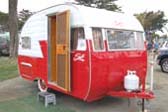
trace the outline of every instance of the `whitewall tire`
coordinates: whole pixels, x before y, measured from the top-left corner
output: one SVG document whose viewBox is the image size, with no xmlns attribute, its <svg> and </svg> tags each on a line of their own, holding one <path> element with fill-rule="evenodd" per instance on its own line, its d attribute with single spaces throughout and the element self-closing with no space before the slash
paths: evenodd
<svg viewBox="0 0 168 112">
<path fill-rule="evenodd" d="M 48 88 L 46 85 L 45 81 L 40 79 L 39 78 L 37 82 L 38 84 L 38 89 L 42 92 L 46 92 Z"/>
</svg>

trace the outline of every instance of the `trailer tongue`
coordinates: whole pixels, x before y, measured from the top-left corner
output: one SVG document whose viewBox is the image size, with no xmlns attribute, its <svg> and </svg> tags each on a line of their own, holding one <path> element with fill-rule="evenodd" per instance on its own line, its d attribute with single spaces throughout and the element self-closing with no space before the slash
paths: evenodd
<svg viewBox="0 0 168 112">
<path fill-rule="evenodd" d="M 134 92 L 120 91 L 110 91 L 112 92 L 108 92 L 107 95 L 109 96 L 118 97 L 133 98 L 148 99 L 153 99 L 155 97 L 153 93 L 153 92 L 140 91 Z"/>
</svg>

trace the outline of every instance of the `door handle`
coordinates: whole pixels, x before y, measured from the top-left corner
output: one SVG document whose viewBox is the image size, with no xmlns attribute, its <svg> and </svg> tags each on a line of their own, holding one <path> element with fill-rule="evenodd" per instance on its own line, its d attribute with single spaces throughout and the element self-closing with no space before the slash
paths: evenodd
<svg viewBox="0 0 168 112">
<path fill-rule="evenodd" d="M 66 46 L 64 44 L 63 46 L 63 50 L 65 51 L 66 50 Z"/>
</svg>

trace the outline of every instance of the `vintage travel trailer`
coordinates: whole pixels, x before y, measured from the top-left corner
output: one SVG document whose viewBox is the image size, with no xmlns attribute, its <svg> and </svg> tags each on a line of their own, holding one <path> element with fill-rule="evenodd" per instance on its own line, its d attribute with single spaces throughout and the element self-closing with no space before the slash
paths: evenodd
<svg viewBox="0 0 168 112">
<path fill-rule="evenodd" d="M 18 62 L 20 74 L 23 78 L 34 81 L 34 80 L 38 80 L 38 86 L 41 91 L 45 91 L 49 88 L 89 102 L 99 99 L 105 96 L 121 97 L 130 98 L 151 99 L 155 96 L 152 93 L 145 90 L 146 75 L 147 69 L 147 55 L 145 43 L 144 31 L 141 25 L 135 17 L 121 13 L 114 12 L 101 9 L 92 8 L 74 4 L 61 4 L 40 11 L 30 17 L 23 27 L 19 41 Z"/>
</svg>

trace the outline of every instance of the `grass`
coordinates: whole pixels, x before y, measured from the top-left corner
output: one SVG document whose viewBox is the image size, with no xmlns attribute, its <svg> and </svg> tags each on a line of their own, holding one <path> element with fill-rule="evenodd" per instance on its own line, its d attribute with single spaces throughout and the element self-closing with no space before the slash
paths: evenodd
<svg viewBox="0 0 168 112">
<path fill-rule="evenodd" d="M 19 97 L 15 99 L 11 99 L 4 101 L 0 102 L 0 112 L 76 112 L 66 107 L 61 103 L 57 102 L 57 105 L 53 106 L 49 105 L 46 109 L 42 102 L 38 102 L 37 99 L 36 93 L 35 91 L 31 93 L 30 94 L 30 95 L 22 97 Z M 18 76 L 17 61 L 17 59 L 10 59 L 7 57 L 0 57 L 0 81 L 3 81 L 8 79 L 13 78 Z M 2 93 L 3 95 L 3 91 L 1 91 L 0 91 L 0 95 Z M 13 86 L 12 84 L 11 86 Z"/>
<path fill-rule="evenodd" d="M 17 59 L 10 59 L 7 57 L 0 57 L 0 81 L 3 81 L 8 79 L 13 78 L 18 76 L 17 61 Z"/>
<path fill-rule="evenodd" d="M 47 109 L 42 102 L 38 102 L 36 98 L 37 98 L 36 95 L 29 95 L 31 96 L 27 96 L 25 97 L 12 100 L 3 102 L 0 102 L 0 112 L 76 112 L 74 111 L 69 109 L 64 106 L 65 105 L 58 104 L 54 106 L 52 105 L 48 105 Z"/>
</svg>

